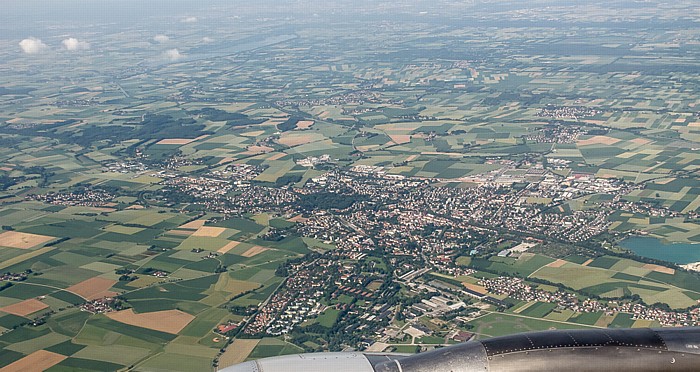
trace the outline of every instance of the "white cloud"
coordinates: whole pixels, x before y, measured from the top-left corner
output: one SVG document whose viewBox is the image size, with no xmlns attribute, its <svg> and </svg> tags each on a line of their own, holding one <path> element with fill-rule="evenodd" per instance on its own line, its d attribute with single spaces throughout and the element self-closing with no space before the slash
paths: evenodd
<svg viewBox="0 0 700 372">
<path fill-rule="evenodd" d="M 70 51 L 85 50 L 90 49 L 90 45 L 88 42 L 79 40 L 75 38 L 69 38 L 62 41 L 64 48 Z"/>
<path fill-rule="evenodd" d="M 210 43 L 214 42 L 214 39 L 210 37 L 204 37 L 203 39 L 202 37 L 202 42 L 205 43 Z"/>
<path fill-rule="evenodd" d="M 153 40 L 159 43 L 165 43 L 169 41 L 170 40 L 168 36 L 160 34 L 154 37 Z"/>
<path fill-rule="evenodd" d="M 49 47 L 45 44 L 38 38 L 31 37 L 20 41 L 19 45 L 24 53 L 29 54 L 38 54 L 46 51 Z"/>
<path fill-rule="evenodd" d="M 176 61 L 182 58 L 183 56 L 179 51 L 178 49 L 169 49 L 171 50 L 167 50 L 164 54 L 165 57 L 172 61 Z"/>
<path fill-rule="evenodd" d="M 181 22 L 186 23 L 194 23 L 198 22 L 198 18 L 197 17 L 189 16 L 190 17 L 183 18 L 181 21 Z"/>
</svg>

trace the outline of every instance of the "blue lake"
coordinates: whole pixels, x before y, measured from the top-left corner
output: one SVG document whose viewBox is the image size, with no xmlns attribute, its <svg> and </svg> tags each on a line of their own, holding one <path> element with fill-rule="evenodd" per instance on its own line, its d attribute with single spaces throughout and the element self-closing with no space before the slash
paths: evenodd
<svg viewBox="0 0 700 372">
<path fill-rule="evenodd" d="M 700 244 L 687 244 L 681 243 L 665 244 L 658 239 L 649 237 L 630 237 L 620 242 L 620 246 L 630 250 L 641 256 L 656 259 L 663 260 L 680 264 L 686 264 L 696 262 L 700 262 Z"/>
</svg>

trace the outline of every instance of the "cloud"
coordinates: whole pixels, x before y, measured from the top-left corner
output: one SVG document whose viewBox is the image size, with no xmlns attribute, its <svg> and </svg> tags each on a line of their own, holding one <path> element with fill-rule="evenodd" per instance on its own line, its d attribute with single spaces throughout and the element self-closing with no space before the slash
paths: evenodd
<svg viewBox="0 0 700 372">
<path fill-rule="evenodd" d="M 210 43 L 214 42 L 214 39 L 210 37 L 204 37 L 203 39 L 202 37 L 202 42 L 205 43 Z"/>
<path fill-rule="evenodd" d="M 70 51 L 86 50 L 90 49 L 90 45 L 88 42 L 79 40 L 75 38 L 69 38 L 62 41 L 64 48 Z"/>
<path fill-rule="evenodd" d="M 38 38 L 31 37 L 20 41 L 19 45 L 23 52 L 27 54 L 38 54 L 46 51 L 49 47 L 45 44 Z"/>
<path fill-rule="evenodd" d="M 154 37 L 153 40 L 159 43 L 165 43 L 169 41 L 170 40 L 168 36 L 160 34 Z"/>
<path fill-rule="evenodd" d="M 189 16 L 190 17 L 183 18 L 181 21 L 181 22 L 186 23 L 194 23 L 198 22 L 198 18 L 197 17 Z"/>
<path fill-rule="evenodd" d="M 165 57 L 172 61 L 176 61 L 182 58 L 183 56 L 179 51 L 178 49 L 169 49 L 171 50 L 167 50 L 164 54 Z"/>
</svg>

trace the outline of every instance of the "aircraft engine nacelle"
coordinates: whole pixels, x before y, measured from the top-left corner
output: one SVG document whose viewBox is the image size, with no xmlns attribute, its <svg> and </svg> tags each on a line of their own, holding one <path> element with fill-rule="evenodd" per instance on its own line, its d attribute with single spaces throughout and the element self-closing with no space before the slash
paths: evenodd
<svg viewBox="0 0 700 372">
<path fill-rule="evenodd" d="M 469 342 L 410 356 L 389 354 L 355 353 L 326 353 L 294 355 L 257 360 L 224 369 L 224 372 L 475 372 L 539 372 L 543 371 L 588 372 L 612 371 L 623 372 L 682 371 L 700 371 L 700 328 L 666 328 L 662 329 L 620 329 L 560 330 L 526 333 Z"/>
</svg>

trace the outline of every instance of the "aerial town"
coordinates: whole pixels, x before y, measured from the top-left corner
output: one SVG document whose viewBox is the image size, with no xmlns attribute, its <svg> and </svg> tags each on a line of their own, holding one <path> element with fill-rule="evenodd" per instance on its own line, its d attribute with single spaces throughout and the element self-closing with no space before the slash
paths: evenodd
<svg viewBox="0 0 700 372">
<path fill-rule="evenodd" d="M 272 357 L 312 352 L 424 353 L 468 341 L 480 342 L 530 331 L 591 330 L 608 333 L 700 326 L 700 49 L 697 1 L 469 1 L 453 0 L 369 1 L 263 0 L 257 1 L 79 0 L 80 6 L 35 0 L 3 1 L 0 61 L 0 371 L 209 371 Z"/>
</svg>

